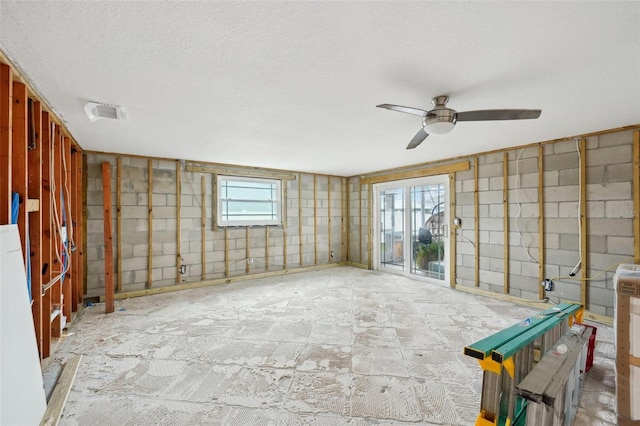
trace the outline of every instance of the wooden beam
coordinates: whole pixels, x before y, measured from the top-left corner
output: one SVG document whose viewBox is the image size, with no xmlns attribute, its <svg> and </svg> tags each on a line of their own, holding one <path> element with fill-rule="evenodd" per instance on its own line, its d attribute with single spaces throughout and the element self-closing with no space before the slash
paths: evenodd
<svg viewBox="0 0 640 426">
<path fill-rule="evenodd" d="M 475 225 L 474 229 L 475 235 L 475 267 L 474 265 L 475 273 L 475 286 L 479 288 L 480 282 L 480 250 L 479 209 L 479 163 L 477 155 L 474 159 L 474 215 Z"/>
<path fill-rule="evenodd" d="M 225 277 L 229 277 L 229 241 L 228 228 L 226 227 L 224 228 L 225 248 L 225 257 L 224 255 L 225 263 Z"/>
<path fill-rule="evenodd" d="M 449 173 L 449 208 L 450 216 L 449 220 L 450 226 L 450 254 L 449 262 L 450 288 L 456 288 L 456 272 L 457 250 L 457 229 L 454 223 L 456 216 L 456 177 L 455 173 Z"/>
<path fill-rule="evenodd" d="M 149 159 L 147 167 L 148 167 L 148 269 L 148 273 L 147 288 L 151 288 L 153 281 L 153 160 Z"/>
<path fill-rule="evenodd" d="M 331 255 L 332 251 L 332 223 L 331 200 L 331 178 L 329 175 L 327 178 L 327 212 L 328 232 L 327 230 L 328 244 L 328 261 L 329 263 L 333 261 L 333 256 Z"/>
<path fill-rule="evenodd" d="M 66 243 L 67 249 L 65 254 L 67 265 L 67 271 L 63 287 L 63 313 L 66 318 L 67 323 L 71 323 L 73 319 L 72 316 L 72 307 L 75 297 L 73 289 L 75 285 L 75 281 L 76 277 L 72 275 L 72 264 L 71 249 L 72 219 L 71 200 L 69 188 L 71 157 L 71 139 L 63 135 L 61 148 L 62 150 L 62 169 L 63 183 L 61 189 L 63 193 L 64 205 L 64 214 L 67 216 L 61 217 L 61 221 L 64 221 L 66 230 Z"/>
<path fill-rule="evenodd" d="M 265 226 L 265 271 L 269 270 L 270 261 L 269 244 L 270 234 L 269 230 L 269 226 Z"/>
<path fill-rule="evenodd" d="M 368 183 L 368 201 L 367 199 L 368 205 L 368 263 L 369 269 L 372 270 L 373 268 L 373 215 L 373 204 L 372 200 L 373 196 L 373 185 Z"/>
<path fill-rule="evenodd" d="M 181 164 L 179 160 L 176 160 L 176 252 L 177 284 L 181 283 L 182 279 L 181 268 L 182 264 L 181 247 Z"/>
<path fill-rule="evenodd" d="M 302 174 L 299 174 L 298 179 L 298 207 L 299 213 L 298 211 L 299 221 L 299 262 L 300 266 L 303 266 L 303 231 L 302 233 L 303 228 L 302 205 L 303 201 L 302 196 Z"/>
<path fill-rule="evenodd" d="M 350 239 L 350 187 L 349 178 L 341 178 L 341 188 L 342 192 L 341 203 L 341 252 L 340 261 L 349 261 Z"/>
<path fill-rule="evenodd" d="M 545 255 L 544 257 L 545 249 L 545 231 L 544 208 L 544 149 L 543 145 L 538 145 L 538 206 L 539 210 L 538 219 L 539 243 L 538 270 L 539 277 L 538 282 L 542 282 L 545 278 Z M 539 299 L 542 300 L 545 298 L 545 291 L 543 285 L 538 285 Z"/>
<path fill-rule="evenodd" d="M 186 169 L 187 172 L 207 173 L 231 176 L 254 177 L 273 179 L 290 180 L 294 180 L 296 177 L 294 173 L 285 172 L 276 170 L 252 168 L 245 168 L 226 166 L 200 165 L 187 164 Z"/>
<path fill-rule="evenodd" d="M 580 227 L 579 231 L 581 236 L 580 241 L 581 275 L 581 302 L 585 310 L 588 306 L 588 283 L 587 279 L 589 268 L 589 255 L 588 244 L 589 240 L 588 229 L 587 198 L 587 162 L 586 139 L 579 140 L 580 164 L 580 216 Z"/>
<path fill-rule="evenodd" d="M 76 355 L 67 362 L 57 382 L 49 400 L 44 415 L 40 424 L 42 426 L 54 426 L 58 425 L 61 416 L 69 394 L 75 379 L 78 368 L 82 358 L 82 355 Z"/>
<path fill-rule="evenodd" d="M 313 176 L 313 202 L 314 210 L 313 208 L 314 216 L 314 264 L 318 265 L 318 228 L 317 205 L 318 201 L 317 196 L 317 178 L 315 174 Z"/>
<path fill-rule="evenodd" d="M 246 229 L 246 273 L 249 274 L 250 272 L 250 265 L 251 267 L 250 260 L 249 260 L 251 255 L 250 252 L 250 227 L 247 226 Z"/>
<path fill-rule="evenodd" d="M 358 204 L 359 208 L 358 212 L 359 224 L 359 247 L 358 249 L 359 263 L 363 264 L 362 244 L 363 234 L 362 206 L 362 181 L 360 180 L 357 187 L 358 189 Z"/>
<path fill-rule="evenodd" d="M 205 176 L 201 176 L 201 241 L 201 278 L 204 279 L 207 273 L 206 268 L 206 187 Z"/>
<path fill-rule="evenodd" d="M 282 207 L 283 211 L 283 224 L 282 228 L 283 240 L 283 260 L 282 269 L 287 269 L 287 236 L 288 216 L 287 212 L 288 208 L 287 209 L 288 197 L 288 181 L 283 181 L 283 203 Z"/>
<path fill-rule="evenodd" d="M 76 219 L 75 235 L 76 245 L 78 285 L 78 290 L 77 294 L 78 298 L 77 303 L 82 304 L 86 288 L 86 272 L 84 251 L 86 247 L 86 221 L 84 221 L 86 202 L 85 196 L 86 192 L 86 180 L 85 167 L 86 167 L 84 154 L 79 149 L 76 153 L 77 158 L 75 164 L 76 176 L 75 174 L 76 190 L 76 211 L 75 215 Z"/>
<path fill-rule="evenodd" d="M 13 95 L 13 78 L 11 69 L 7 64 L 0 63 L 0 224 L 11 224 L 11 202 L 12 180 L 12 115 L 13 107 L 12 103 Z"/>
<path fill-rule="evenodd" d="M 70 182 L 72 221 L 73 233 L 71 259 L 72 257 L 72 273 L 74 286 L 73 290 L 72 311 L 77 311 L 83 300 L 84 290 L 82 270 L 82 259 L 81 255 L 82 247 L 81 236 L 82 222 L 81 218 L 82 206 L 82 195 L 81 191 L 82 181 L 81 173 L 82 169 L 82 153 L 76 145 L 72 145 L 71 158 L 71 177 Z"/>
<path fill-rule="evenodd" d="M 12 183 L 11 192 L 19 194 L 20 202 L 17 224 L 19 229 L 21 244 L 26 267 L 29 256 L 27 252 L 28 240 L 28 219 L 26 207 L 26 201 L 28 197 L 27 182 L 27 131 L 27 108 L 28 104 L 27 89 L 25 85 L 21 83 L 13 82 L 13 89 L 12 136 L 12 158 L 11 163 Z"/>
<path fill-rule="evenodd" d="M 103 194 L 104 235 L 104 242 L 105 248 L 104 252 L 105 262 L 105 309 L 106 313 L 110 313 L 114 312 L 114 291 L 113 260 L 112 222 L 111 187 L 111 164 L 103 161 L 102 166 Z"/>
<path fill-rule="evenodd" d="M 30 102 L 31 109 L 29 127 L 33 140 L 34 146 L 28 152 L 28 201 L 36 201 L 38 205 L 38 210 L 28 213 L 30 257 L 32 308 L 32 313 L 38 349 L 41 357 L 43 344 L 42 331 L 42 261 L 41 257 L 42 251 L 42 214 L 39 208 L 42 190 L 42 154 L 41 127 L 42 117 L 41 104 L 37 102 Z"/>
<path fill-rule="evenodd" d="M 413 170 L 390 173 L 379 175 L 360 178 L 360 184 L 371 184 L 422 177 L 439 175 L 469 170 L 470 166 L 469 161 L 464 161 L 460 162 L 441 165 L 437 165 Z"/>
<path fill-rule="evenodd" d="M 61 189 L 63 185 L 62 180 L 62 134 L 60 126 L 55 125 L 53 129 L 53 138 L 51 147 L 52 175 L 52 226 L 53 230 L 52 237 L 52 264 L 54 277 L 57 281 L 51 288 L 51 300 L 54 312 L 62 310 L 62 281 L 61 276 L 65 266 L 61 263 L 62 241 L 61 229 L 58 225 L 62 226 L 62 210 Z M 60 337 L 61 333 L 61 315 L 55 315 L 50 325 L 52 337 Z"/>
<path fill-rule="evenodd" d="M 42 129 L 41 144 L 42 147 L 41 196 L 42 201 L 40 211 L 42 220 L 41 237 L 41 260 L 42 266 L 37 270 L 41 275 L 42 282 L 45 286 L 49 284 L 52 276 L 52 245 L 51 241 L 52 231 L 52 220 L 51 189 L 50 185 L 51 177 L 51 126 L 49 112 L 43 112 L 41 125 Z M 51 352 L 51 321 L 52 301 L 51 297 L 52 293 L 51 289 L 44 291 L 40 290 L 42 294 L 41 307 L 41 325 L 42 341 L 41 354 L 42 358 L 46 358 L 50 356 Z"/>
<path fill-rule="evenodd" d="M 633 193 L 634 213 L 633 217 L 634 239 L 634 263 L 640 262 L 640 131 L 635 131 L 633 135 Z"/>
<path fill-rule="evenodd" d="M 116 250 L 117 270 L 116 291 L 118 292 L 122 291 L 122 217 L 121 213 L 122 207 L 121 199 L 122 177 L 122 164 L 121 157 L 117 157 L 116 160 L 116 236 L 117 242 Z"/>
<path fill-rule="evenodd" d="M 508 166 L 508 154 L 506 151 L 503 155 L 503 243 L 504 247 L 503 260 L 503 292 L 508 295 L 509 291 L 509 275 L 510 271 L 509 266 L 510 255 L 509 240 L 509 209 L 508 186 L 508 179 L 509 175 Z"/>
</svg>

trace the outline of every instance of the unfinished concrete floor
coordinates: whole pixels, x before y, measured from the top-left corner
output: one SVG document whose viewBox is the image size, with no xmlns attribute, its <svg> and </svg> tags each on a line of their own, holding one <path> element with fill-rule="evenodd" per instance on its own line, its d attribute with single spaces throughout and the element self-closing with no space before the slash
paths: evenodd
<svg viewBox="0 0 640 426">
<path fill-rule="evenodd" d="M 462 347 L 533 314 L 535 310 L 393 275 L 345 267 L 196 289 L 116 302 L 116 313 L 105 315 L 102 303 L 85 309 L 56 352 L 45 374 L 45 381 L 51 382 L 63 363 L 74 354 L 84 355 L 61 420 L 62 425 L 330 425 L 473 424 L 479 408 L 482 372 L 476 361 L 462 354 Z M 585 385 L 576 425 L 615 425 L 612 328 L 598 325 L 596 361 Z"/>
</svg>

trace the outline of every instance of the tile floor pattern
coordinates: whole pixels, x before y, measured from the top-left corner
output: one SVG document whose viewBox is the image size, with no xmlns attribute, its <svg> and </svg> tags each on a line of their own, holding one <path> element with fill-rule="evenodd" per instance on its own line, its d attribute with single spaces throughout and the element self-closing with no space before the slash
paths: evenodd
<svg viewBox="0 0 640 426">
<path fill-rule="evenodd" d="M 84 355 L 61 420 L 61 425 L 336 425 L 473 424 L 479 409 L 482 372 L 476 361 L 462 354 L 462 347 L 533 314 L 535 310 L 393 275 L 345 267 L 196 289 L 116 302 L 116 313 L 105 315 L 102 303 L 87 308 L 69 331 L 45 373 L 45 382 L 53 382 L 63 363 L 75 353 Z M 599 327 L 596 363 L 586 383 L 576 425 L 615 425 L 613 406 L 613 351 L 611 327 Z"/>
</svg>

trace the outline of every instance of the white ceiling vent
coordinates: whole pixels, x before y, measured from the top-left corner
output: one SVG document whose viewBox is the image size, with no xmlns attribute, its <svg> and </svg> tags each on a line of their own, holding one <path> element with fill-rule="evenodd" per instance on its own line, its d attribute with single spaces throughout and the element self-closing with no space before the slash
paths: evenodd
<svg viewBox="0 0 640 426">
<path fill-rule="evenodd" d="M 94 102 L 88 102 L 84 108 L 85 112 L 91 121 L 94 122 L 101 118 L 104 118 L 120 120 L 126 120 L 126 110 L 124 107 Z"/>
</svg>

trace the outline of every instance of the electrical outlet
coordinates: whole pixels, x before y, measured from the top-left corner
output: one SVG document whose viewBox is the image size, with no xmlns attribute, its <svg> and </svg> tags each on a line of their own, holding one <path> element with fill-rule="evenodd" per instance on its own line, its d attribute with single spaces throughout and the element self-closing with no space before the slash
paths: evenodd
<svg viewBox="0 0 640 426">
<path fill-rule="evenodd" d="M 249 264 L 253 264 L 254 263 L 254 259 L 255 258 L 251 257 L 247 259 L 247 263 Z"/>
<path fill-rule="evenodd" d="M 330 257 L 333 258 L 334 258 L 335 254 L 335 253 L 332 249 L 330 252 Z"/>
</svg>

